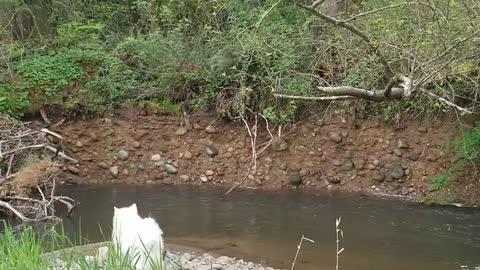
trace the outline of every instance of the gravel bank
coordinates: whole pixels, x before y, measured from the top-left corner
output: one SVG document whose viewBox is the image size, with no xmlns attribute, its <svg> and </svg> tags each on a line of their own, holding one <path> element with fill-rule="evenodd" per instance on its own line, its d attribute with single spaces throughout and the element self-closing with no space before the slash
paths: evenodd
<svg viewBox="0 0 480 270">
<path fill-rule="evenodd" d="M 207 253 L 203 253 L 195 251 L 189 252 L 178 252 L 173 250 L 169 250 L 166 255 L 165 262 L 166 270 L 244 270 L 276 270 L 274 268 L 259 264 L 232 257 L 222 256 L 215 257 Z M 45 254 L 46 257 L 53 262 L 51 269 L 60 270 L 70 270 L 85 269 L 85 268 L 79 265 L 69 265 L 62 260 L 65 254 L 69 254 L 72 252 L 78 252 L 85 255 L 85 261 L 90 263 L 91 267 L 87 268 L 88 269 L 105 269 L 103 267 L 108 253 L 108 249 L 105 243 L 99 243 L 65 250 L 67 253 L 61 251 Z M 95 257 L 89 256 L 94 254 L 100 254 Z"/>
</svg>

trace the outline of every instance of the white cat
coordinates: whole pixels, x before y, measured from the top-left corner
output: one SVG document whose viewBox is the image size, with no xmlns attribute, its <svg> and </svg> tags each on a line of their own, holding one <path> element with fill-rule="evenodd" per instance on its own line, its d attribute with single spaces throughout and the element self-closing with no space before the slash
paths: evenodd
<svg viewBox="0 0 480 270">
<path fill-rule="evenodd" d="M 114 248 L 124 256 L 128 254 L 135 263 L 135 268 L 138 270 L 152 270 L 151 264 L 160 265 L 163 260 L 164 248 L 163 233 L 156 221 L 152 218 L 145 218 L 143 219 L 139 216 L 136 204 L 134 202 L 130 207 L 120 208 L 114 207 L 114 211 L 112 237 Z"/>
</svg>

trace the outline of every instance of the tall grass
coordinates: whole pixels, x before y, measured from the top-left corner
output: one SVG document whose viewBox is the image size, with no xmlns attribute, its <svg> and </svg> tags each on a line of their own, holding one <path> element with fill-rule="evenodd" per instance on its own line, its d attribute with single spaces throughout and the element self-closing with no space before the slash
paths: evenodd
<svg viewBox="0 0 480 270">
<path fill-rule="evenodd" d="M 42 244 L 43 240 L 37 236 L 32 228 L 28 227 L 17 235 L 14 232 L 11 227 L 5 224 L 5 231 L 0 236 L 0 270 L 15 269 L 47 269 L 48 263 L 42 258 L 43 248 Z"/>
<path fill-rule="evenodd" d="M 65 234 L 62 226 L 54 226 L 44 234 L 38 235 L 32 227 L 26 227 L 19 232 L 14 231 L 11 226 L 4 222 L 4 232 L 0 232 L 0 270 L 28 270 L 65 269 L 98 270 L 102 269 L 115 270 L 136 270 L 135 266 L 137 262 L 142 263 L 140 260 L 142 250 L 128 250 L 125 256 L 116 253 L 111 243 L 107 242 L 106 247 L 98 249 L 90 250 L 79 248 L 75 248 L 75 243 L 70 240 Z M 164 265 L 163 261 L 159 262 L 154 261 L 151 257 L 146 256 L 146 260 L 145 269 L 158 270 L 164 269 Z"/>
</svg>

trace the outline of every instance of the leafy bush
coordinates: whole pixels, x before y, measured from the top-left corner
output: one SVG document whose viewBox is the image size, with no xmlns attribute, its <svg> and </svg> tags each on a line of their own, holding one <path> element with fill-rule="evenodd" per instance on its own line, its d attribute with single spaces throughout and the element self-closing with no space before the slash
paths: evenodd
<svg viewBox="0 0 480 270">
<path fill-rule="evenodd" d="M 75 21 L 67 23 L 61 25 L 57 28 L 58 34 L 58 41 L 60 46 L 71 47 L 69 46 L 82 47 L 99 47 L 101 44 L 100 36 L 105 26 L 103 23 L 92 21 L 84 23 Z"/>
<path fill-rule="evenodd" d="M 412 2 L 405 4 L 402 0 L 362 1 L 349 6 L 348 14 L 362 14 L 349 22 L 372 38 L 370 46 L 345 30 L 324 22 L 296 5 L 295 1 L 220 0 L 216 1 L 187 0 L 156 1 L 152 0 L 110 1 L 54 1 L 48 4 L 51 26 L 46 47 L 36 48 L 34 43 L 25 43 L 20 46 L 0 46 L 0 60 L 17 61 L 15 71 L 22 75 L 33 94 L 41 93 L 48 99 L 39 103 L 54 103 L 51 99 L 61 93 L 69 95 L 65 104 L 78 103 L 88 105 L 91 110 L 98 111 L 142 95 L 146 91 L 152 92 L 156 98 L 187 103 L 193 108 L 214 104 L 219 113 L 232 118 L 247 111 L 264 112 L 273 122 L 284 123 L 290 121 L 306 104 L 302 102 L 278 102 L 272 98 L 272 90 L 290 95 L 317 96 L 316 86 L 346 85 L 381 90 L 389 79 L 384 76 L 384 69 L 371 49 L 376 47 L 385 57 L 396 73 L 408 74 L 411 68 L 426 62 L 430 64 L 421 67 L 422 73 L 436 71 L 427 91 L 468 106 L 477 104 L 480 87 L 478 80 L 480 62 L 477 51 L 480 40 L 476 37 L 460 42 L 478 28 L 480 5 L 473 2 L 467 7 L 457 1 L 450 1 L 447 5 L 436 0 L 430 3 Z M 366 115 L 381 112 L 387 122 L 406 114 L 424 114 L 443 112 L 447 109 L 446 104 L 418 94 L 414 100 L 405 100 L 398 103 L 365 105 Z M 72 80 L 78 83 L 74 90 L 66 88 Z M 1 62 L 0 71 L 11 68 Z M 397 4 L 397 8 L 383 8 Z M 33 50 L 27 50 L 29 44 L 33 45 Z M 446 49 L 457 43 L 456 48 Z M 26 54 L 26 61 L 19 59 Z M 452 60 L 443 66 L 447 58 Z M 179 93 L 185 98 L 176 98 Z"/>
<path fill-rule="evenodd" d="M 34 55 L 24 61 L 18 63 L 12 68 L 25 79 L 25 84 L 36 94 L 42 94 L 49 98 L 53 97 L 66 88 L 71 81 L 79 79 L 83 76 L 83 71 L 81 67 L 75 64 L 67 54 L 63 53 L 59 53 L 54 55 Z"/>
<path fill-rule="evenodd" d="M 453 172 L 450 170 L 447 171 L 447 172 L 433 176 L 430 180 L 431 183 L 429 189 L 431 191 L 436 191 L 441 189 L 447 186 L 449 182 L 453 176 Z"/>
<path fill-rule="evenodd" d="M 456 140 L 454 143 L 454 147 L 458 154 L 461 161 L 463 162 L 472 161 L 477 161 L 480 157 L 480 123 L 461 138 Z"/>
<path fill-rule="evenodd" d="M 144 108 L 146 107 L 153 110 L 158 113 L 161 114 L 180 116 L 182 115 L 182 111 L 180 106 L 176 104 L 173 104 L 170 100 L 166 99 L 160 101 L 150 100 L 139 101 L 139 106 Z"/>
<path fill-rule="evenodd" d="M 23 85 L 14 85 L 1 83 L 0 86 L 0 114 L 5 114 L 15 116 L 21 115 L 29 108 L 30 104 L 26 87 Z"/>
</svg>

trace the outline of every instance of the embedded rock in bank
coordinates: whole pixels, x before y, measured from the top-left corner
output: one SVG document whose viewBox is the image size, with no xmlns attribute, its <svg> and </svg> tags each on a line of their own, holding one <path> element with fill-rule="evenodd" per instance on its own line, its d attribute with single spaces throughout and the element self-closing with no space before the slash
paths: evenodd
<svg viewBox="0 0 480 270">
<path fill-rule="evenodd" d="M 295 172 L 291 174 L 290 174 L 288 178 L 289 184 L 293 186 L 297 186 L 301 185 L 303 181 L 302 182 L 302 177 L 299 172 Z"/>
<path fill-rule="evenodd" d="M 170 174 L 175 174 L 179 171 L 178 170 L 173 164 L 169 164 L 167 162 L 164 166 L 167 173 Z"/>
<path fill-rule="evenodd" d="M 177 129 L 175 133 L 176 135 L 181 136 L 185 135 L 188 131 L 185 127 L 181 127 Z"/>
<path fill-rule="evenodd" d="M 151 160 L 154 161 L 160 161 L 161 160 L 161 156 L 158 154 L 154 154 L 153 156 L 152 154 Z"/>
<path fill-rule="evenodd" d="M 191 160 L 193 158 L 193 154 L 189 151 L 188 150 L 184 152 L 183 157 L 183 158 L 187 160 Z"/>
<path fill-rule="evenodd" d="M 350 160 L 346 160 L 341 167 L 342 170 L 345 171 L 350 171 L 354 169 L 354 163 Z"/>
<path fill-rule="evenodd" d="M 218 155 L 218 151 L 215 147 L 211 146 L 209 146 L 208 148 L 207 146 L 206 152 L 208 156 L 212 158 Z"/>
<path fill-rule="evenodd" d="M 288 144 L 284 139 L 280 138 L 277 138 L 279 139 L 275 139 L 272 143 L 272 148 L 275 152 L 279 152 L 284 151 L 288 149 Z"/>
<path fill-rule="evenodd" d="M 372 177 L 373 180 L 377 182 L 383 182 L 385 178 L 385 174 L 382 172 L 373 172 Z"/>
<path fill-rule="evenodd" d="M 119 173 L 119 169 L 118 166 L 113 166 L 109 168 L 110 175 L 111 174 L 113 177 L 117 177 Z"/>
<path fill-rule="evenodd" d="M 400 165 L 396 164 L 397 165 L 392 165 L 388 168 L 388 172 L 390 176 L 394 179 L 399 179 L 405 176 L 405 172 L 404 168 Z"/>
<path fill-rule="evenodd" d="M 328 134 L 328 138 L 334 142 L 337 143 L 341 143 L 342 141 L 342 137 L 339 133 L 333 132 L 329 132 Z"/>
<path fill-rule="evenodd" d="M 68 165 L 67 170 L 74 174 L 79 174 L 79 168 L 78 168 L 75 166 L 69 166 Z"/>
<path fill-rule="evenodd" d="M 128 159 L 129 155 L 128 151 L 121 149 L 123 150 L 120 150 L 117 154 L 117 159 L 118 159 L 122 161 L 126 161 Z"/>
</svg>

